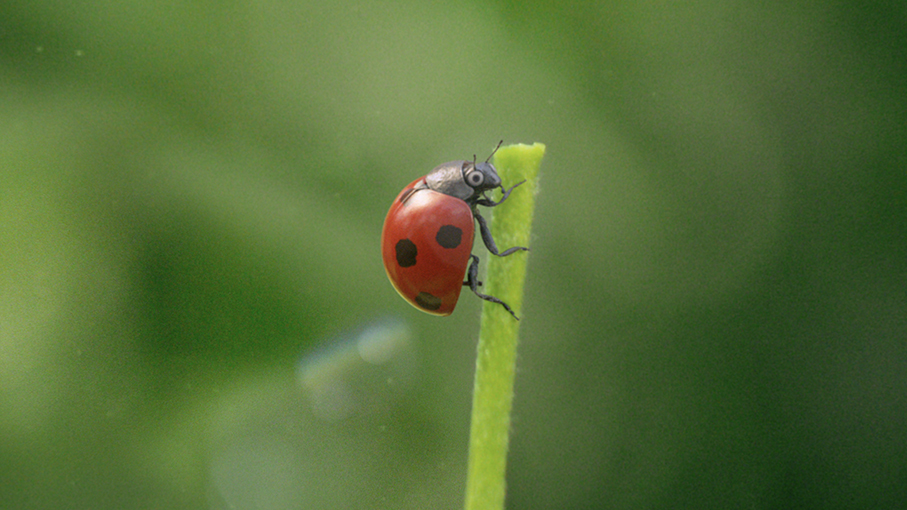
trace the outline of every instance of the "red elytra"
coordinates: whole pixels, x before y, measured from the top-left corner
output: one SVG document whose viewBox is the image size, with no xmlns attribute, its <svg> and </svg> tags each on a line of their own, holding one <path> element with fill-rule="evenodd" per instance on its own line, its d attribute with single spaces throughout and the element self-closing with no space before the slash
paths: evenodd
<svg viewBox="0 0 907 510">
<path fill-rule="evenodd" d="M 450 315 L 454 309 L 463 286 L 463 279 L 470 257 L 474 236 L 474 218 L 469 205 L 463 200 L 428 189 L 414 190 L 416 185 L 423 182 L 425 178 L 419 178 L 404 189 L 391 206 L 384 225 L 382 236 L 382 251 L 385 268 L 392 284 L 402 297 L 418 308 L 426 312 L 443 316 Z"/>
<path fill-rule="evenodd" d="M 443 316 L 450 315 L 454 310 L 463 285 L 468 286 L 478 297 L 501 305 L 518 320 L 512 309 L 504 301 L 478 292 L 478 257 L 471 254 L 475 230 L 474 221 L 478 221 L 483 241 L 490 253 L 501 257 L 528 248 L 514 247 L 499 253 L 486 222 L 477 209 L 478 205 L 493 207 L 503 202 L 517 185 L 505 190 L 493 164 L 462 160 L 441 164 L 425 177 L 417 179 L 401 191 L 391 206 L 384 223 L 382 235 L 382 253 L 385 269 L 393 286 L 403 298 L 415 307 L 425 312 Z M 501 200 L 495 202 L 483 194 L 499 186 L 503 193 Z"/>
</svg>

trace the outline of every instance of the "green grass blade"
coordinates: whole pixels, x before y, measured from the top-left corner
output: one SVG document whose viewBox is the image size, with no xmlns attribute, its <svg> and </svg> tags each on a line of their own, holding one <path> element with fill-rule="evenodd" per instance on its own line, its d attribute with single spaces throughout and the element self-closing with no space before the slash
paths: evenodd
<svg viewBox="0 0 907 510">
<path fill-rule="evenodd" d="M 509 435 L 519 323 L 497 303 L 484 302 L 478 346 L 470 437 L 465 510 L 500 510 L 504 508 L 506 463 Z M 525 183 L 515 189 L 505 203 L 492 209 L 493 219 L 492 228 L 498 248 L 502 250 L 515 246 L 529 246 L 535 198 L 537 192 L 540 164 L 545 151 L 544 144 L 536 143 L 532 145 L 513 145 L 499 148 L 493 161 L 506 187 L 526 179 Z M 519 316 L 522 308 L 524 283 L 529 252 L 518 252 L 505 257 L 489 256 L 485 281 L 485 293 L 499 298 L 510 305 Z"/>
</svg>

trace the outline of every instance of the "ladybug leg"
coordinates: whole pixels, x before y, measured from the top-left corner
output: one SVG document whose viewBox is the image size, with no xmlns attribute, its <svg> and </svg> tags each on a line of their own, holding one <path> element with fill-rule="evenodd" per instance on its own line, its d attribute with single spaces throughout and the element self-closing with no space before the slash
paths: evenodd
<svg viewBox="0 0 907 510">
<path fill-rule="evenodd" d="M 487 249 L 493 254 L 499 256 L 504 256 L 509 255 L 517 251 L 529 251 L 529 249 L 525 247 L 513 247 L 508 249 L 503 252 L 499 253 L 496 244 L 493 239 L 492 235 L 485 219 L 475 210 L 474 217 L 478 222 L 482 239 Z"/>
<path fill-rule="evenodd" d="M 487 198 L 483 198 L 475 201 L 477 204 L 488 207 L 492 207 L 500 204 L 506 200 L 509 196 L 513 189 L 527 181 L 524 180 L 507 189 L 505 189 L 502 184 L 501 189 L 503 194 L 501 199 L 496 202 L 492 200 Z"/>
<path fill-rule="evenodd" d="M 499 299 L 495 297 L 483 294 L 478 291 L 478 285 L 482 284 L 478 280 L 478 266 L 479 260 L 478 256 L 471 254 L 470 256 L 472 260 L 467 272 L 467 281 L 463 284 L 468 284 L 471 290 L 481 299 L 502 305 L 515 319 L 519 320 L 519 319 L 508 305 Z"/>
</svg>

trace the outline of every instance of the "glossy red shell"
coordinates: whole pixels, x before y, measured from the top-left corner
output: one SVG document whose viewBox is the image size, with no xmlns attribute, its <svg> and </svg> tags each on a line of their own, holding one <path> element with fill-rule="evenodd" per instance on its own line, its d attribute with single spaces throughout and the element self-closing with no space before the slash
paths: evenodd
<svg viewBox="0 0 907 510">
<path fill-rule="evenodd" d="M 386 271 L 391 282 L 400 295 L 418 309 L 436 315 L 451 315 L 463 286 L 463 281 L 472 248 L 475 228 L 473 214 L 468 204 L 463 200 L 427 189 L 414 190 L 415 186 L 425 179 L 421 177 L 409 185 L 397 196 L 386 217 L 382 234 L 382 254 Z"/>
</svg>

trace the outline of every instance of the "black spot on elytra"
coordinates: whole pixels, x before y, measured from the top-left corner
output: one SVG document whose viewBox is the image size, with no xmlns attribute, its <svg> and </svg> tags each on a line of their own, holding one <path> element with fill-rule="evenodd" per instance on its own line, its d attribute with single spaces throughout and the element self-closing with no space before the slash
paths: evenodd
<svg viewBox="0 0 907 510">
<path fill-rule="evenodd" d="M 399 266 L 404 267 L 410 267 L 416 265 L 417 248 L 415 244 L 409 239 L 404 238 L 397 242 L 395 247 L 396 255 L 396 259 Z"/>
<path fill-rule="evenodd" d="M 431 294 L 424 292 L 420 292 L 415 298 L 415 303 L 421 307 L 427 310 L 438 310 L 442 304 L 441 299 Z"/>
<path fill-rule="evenodd" d="M 458 247 L 462 241 L 462 230 L 452 225 L 444 225 L 437 230 L 436 239 L 437 243 L 444 248 L 451 249 Z"/>
</svg>

